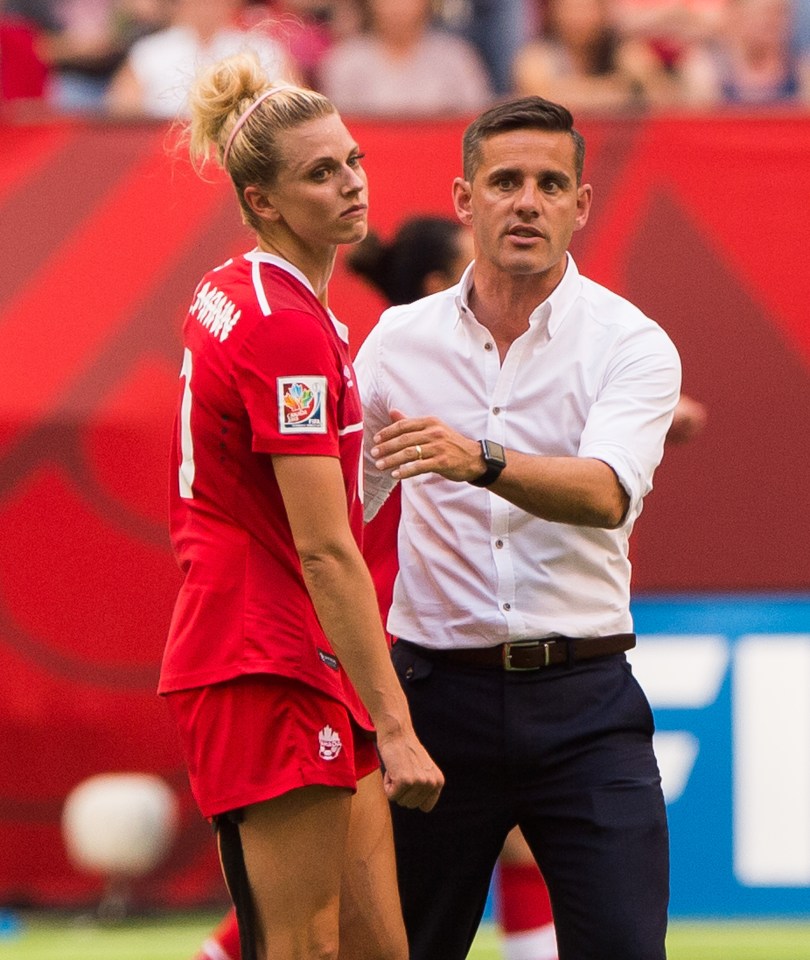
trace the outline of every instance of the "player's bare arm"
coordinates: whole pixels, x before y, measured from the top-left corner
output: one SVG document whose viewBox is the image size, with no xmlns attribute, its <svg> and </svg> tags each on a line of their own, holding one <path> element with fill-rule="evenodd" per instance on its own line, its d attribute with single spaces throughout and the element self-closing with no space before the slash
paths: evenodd
<svg viewBox="0 0 810 960">
<path fill-rule="evenodd" d="M 388 798 L 404 806 L 428 811 L 435 805 L 444 782 L 442 775 L 420 743 L 412 728 L 407 703 L 392 666 L 377 605 L 373 584 L 348 524 L 345 493 L 338 459 L 324 456 L 273 456 L 273 464 L 309 593 L 325 634 L 372 717 L 377 733 L 379 751 L 385 767 L 385 785 Z"/>
</svg>

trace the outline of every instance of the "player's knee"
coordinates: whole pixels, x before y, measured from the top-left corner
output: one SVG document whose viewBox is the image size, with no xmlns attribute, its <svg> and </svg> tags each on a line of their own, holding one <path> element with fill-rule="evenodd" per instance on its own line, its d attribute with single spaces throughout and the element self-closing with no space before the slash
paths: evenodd
<svg viewBox="0 0 810 960">
<path fill-rule="evenodd" d="M 379 953 L 369 960 L 408 960 L 409 956 L 409 952 L 407 940 L 403 934 L 401 939 L 395 942 L 391 941 L 387 944 L 383 945 Z"/>
<path fill-rule="evenodd" d="M 351 960 L 409 960 L 409 951 L 407 939 L 404 930 L 391 930 L 389 926 L 383 924 L 380 929 L 360 931 L 356 930 L 349 933 L 342 939 L 340 956 L 342 960 L 347 957 Z"/>
<path fill-rule="evenodd" d="M 291 960 L 338 960 L 340 953 L 337 931 L 330 931 L 315 927 L 311 927 L 295 931 L 291 931 L 280 937 L 280 931 L 269 932 L 261 956 L 263 960 L 277 960 L 281 956 L 289 956 Z"/>
<path fill-rule="evenodd" d="M 320 941 L 312 945 L 311 949 L 296 954 L 295 960 L 338 960 L 339 956 L 339 945 L 336 940 L 331 942 L 326 942 Z M 268 956 L 267 960 L 277 960 L 277 957 L 272 957 Z"/>
<path fill-rule="evenodd" d="M 408 960 L 409 956 L 407 943 L 400 945 L 392 945 L 385 947 L 380 946 L 379 948 L 367 954 L 364 953 L 359 960 Z"/>
</svg>

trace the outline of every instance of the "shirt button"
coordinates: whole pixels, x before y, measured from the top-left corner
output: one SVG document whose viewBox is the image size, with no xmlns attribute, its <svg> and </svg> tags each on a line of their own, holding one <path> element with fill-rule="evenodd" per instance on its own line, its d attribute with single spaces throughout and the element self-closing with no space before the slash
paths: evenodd
<svg viewBox="0 0 810 960">
<path fill-rule="evenodd" d="M 495 542 L 495 545 L 498 550 L 499 549 L 503 548 L 504 544 L 503 540 L 499 539 L 498 538 Z"/>
<path fill-rule="evenodd" d="M 494 347 L 493 343 L 487 341 L 484 345 L 484 349 L 487 351 L 491 351 Z"/>
<path fill-rule="evenodd" d="M 496 416 L 500 414 L 501 410 L 501 408 L 497 406 L 492 408 L 492 413 Z"/>
<path fill-rule="evenodd" d="M 508 602 L 504 602 L 506 603 L 503 603 L 502 607 L 504 611 L 508 611 L 511 610 L 511 604 Z"/>
</svg>

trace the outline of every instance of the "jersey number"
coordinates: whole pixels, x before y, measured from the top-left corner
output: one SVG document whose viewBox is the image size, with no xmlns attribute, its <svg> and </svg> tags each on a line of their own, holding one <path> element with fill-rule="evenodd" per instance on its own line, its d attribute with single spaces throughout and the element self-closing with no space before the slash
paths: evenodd
<svg viewBox="0 0 810 960">
<path fill-rule="evenodd" d="M 191 388 L 192 368 L 192 353 L 187 347 L 184 352 L 180 376 L 184 381 L 184 385 L 180 411 L 180 440 L 182 460 L 179 469 L 179 491 L 182 498 L 193 499 L 193 484 L 195 475 L 194 448 L 191 427 L 192 392 Z"/>
</svg>

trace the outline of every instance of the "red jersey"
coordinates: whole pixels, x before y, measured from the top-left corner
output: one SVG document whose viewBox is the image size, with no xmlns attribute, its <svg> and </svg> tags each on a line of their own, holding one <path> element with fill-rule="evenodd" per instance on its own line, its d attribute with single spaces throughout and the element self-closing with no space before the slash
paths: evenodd
<svg viewBox="0 0 810 960">
<path fill-rule="evenodd" d="M 303 274 L 283 259 L 255 250 L 208 273 L 198 287 L 183 326 L 184 353 L 179 404 L 174 432 L 170 502 L 170 535 L 184 578 L 172 619 L 159 685 L 160 693 L 211 684 L 245 674 L 270 673 L 294 677 L 344 702 L 363 727 L 372 725 L 323 632 L 308 593 L 272 464 L 271 454 L 320 455 L 340 458 L 352 532 L 360 545 L 362 536 L 362 413 L 345 330 L 320 304 Z"/>
</svg>

